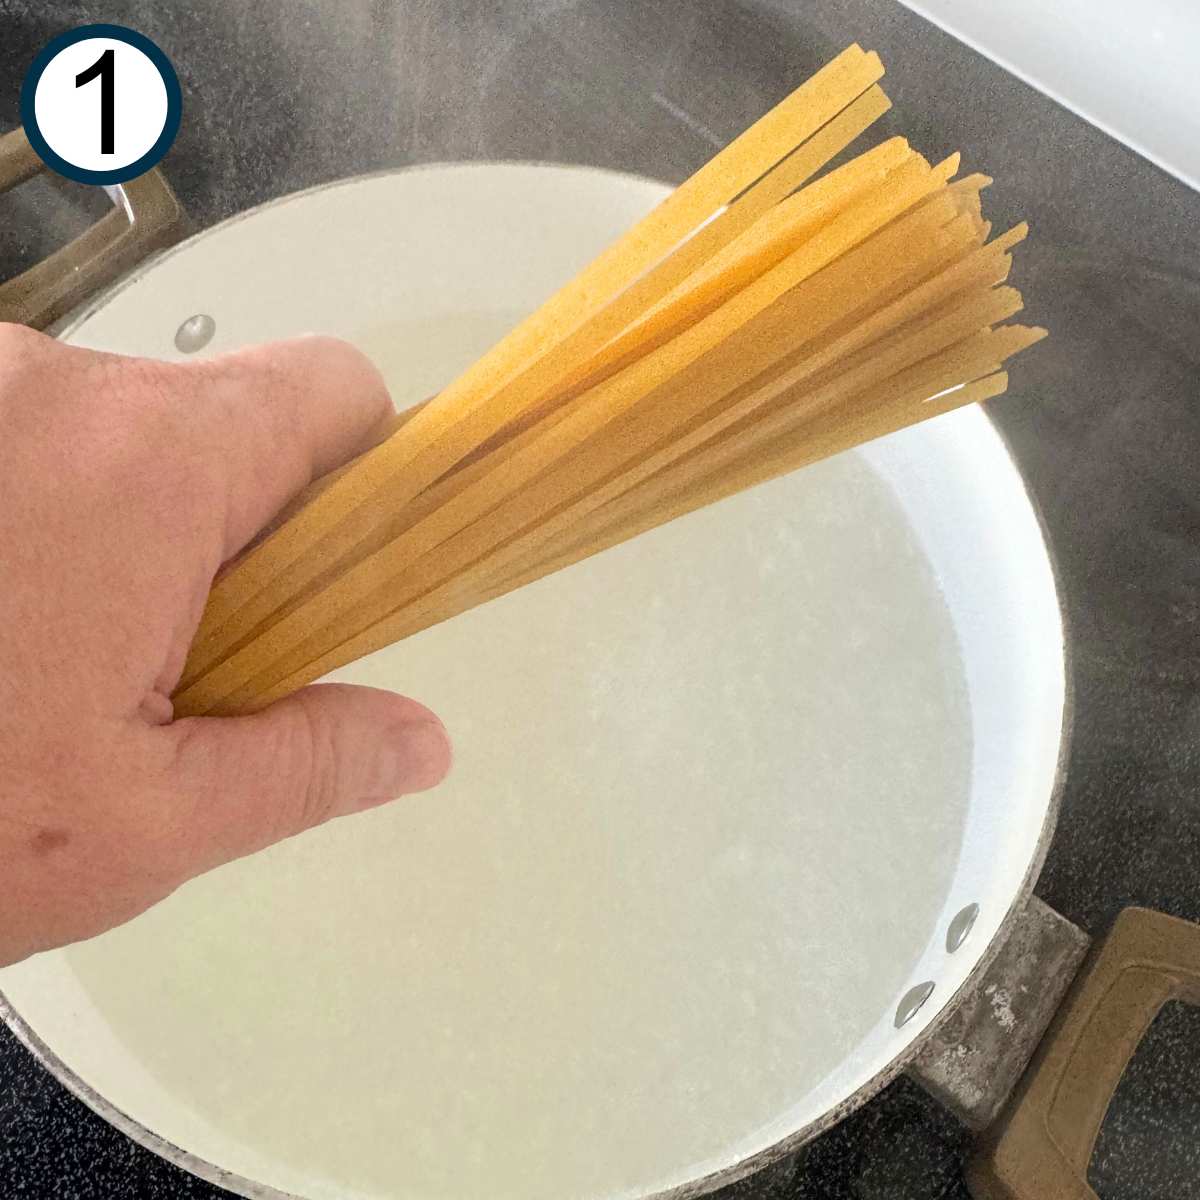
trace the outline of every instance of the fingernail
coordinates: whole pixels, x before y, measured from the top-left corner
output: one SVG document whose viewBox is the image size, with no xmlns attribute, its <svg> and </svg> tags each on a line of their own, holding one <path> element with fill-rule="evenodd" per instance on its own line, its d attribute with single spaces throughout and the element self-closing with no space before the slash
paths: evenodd
<svg viewBox="0 0 1200 1200">
<path fill-rule="evenodd" d="M 426 790 L 440 783 L 449 770 L 452 756 L 451 743 L 443 725 L 436 721 L 420 721 L 401 725 L 388 744 L 380 747 L 380 775 L 378 787 L 372 789 L 373 795 L 364 805 L 370 807 L 396 797 Z"/>
</svg>

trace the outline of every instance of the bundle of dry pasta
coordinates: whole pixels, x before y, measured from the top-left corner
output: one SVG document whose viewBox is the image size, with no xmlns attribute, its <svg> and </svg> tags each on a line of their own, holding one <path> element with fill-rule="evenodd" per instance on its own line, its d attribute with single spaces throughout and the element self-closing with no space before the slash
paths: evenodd
<svg viewBox="0 0 1200 1200">
<path fill-rule="evenodd" d="M 1000 394 L 1007 383 L 1001 364 L 1044 332 L 1005 322 L 1021 308 L 1020 295 L 1003 284 L 1023 225 L 990 242 L 978 195 L 990 180 L 975 174 L 956 180 L 958 156 L 933 166 L 897 137 L 822 175 L 821 171 L 890 106 L 877 83 L 883 72 L 878 57 L 855 46 L 840 55 L 700 170 L 435 399 L 399 417 L 388 439 L 314 490 L 302 506 L 216 583 L 175 697 L 177 715 L 253 711 L 341 665 L 726 495 L 952 408 Z"/>
</svg>

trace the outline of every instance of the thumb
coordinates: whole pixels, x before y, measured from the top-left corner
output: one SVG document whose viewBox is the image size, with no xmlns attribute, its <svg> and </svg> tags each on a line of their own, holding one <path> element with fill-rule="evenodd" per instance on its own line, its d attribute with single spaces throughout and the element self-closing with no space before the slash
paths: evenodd
<svg viewBox="0 0 1200 1200">
<path fill-rule="evenodd" d="M 256 714 L 232 718 L 187 718 L 161 728 L 162 735 L 174 739 L 172 792 L 182 801 L 181 830 L 189 866 L 194 874 L 258 850 L 335 817 L 369 809 L 401 795 L 426 790 L 441 781 L 450 767 L 451 746 L 443 725 L 432 712 L 416 702 L 387 691 L 347 685 L 312 685 Z"/>
</svg>

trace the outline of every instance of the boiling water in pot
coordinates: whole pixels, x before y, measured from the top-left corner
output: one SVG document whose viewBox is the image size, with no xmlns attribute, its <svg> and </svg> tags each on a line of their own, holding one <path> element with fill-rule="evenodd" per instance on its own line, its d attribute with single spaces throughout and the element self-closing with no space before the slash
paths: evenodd
<svg viewBox="0 0 1200 1200">
<path fill-rule="evenodd" d="M 943 906 L 965 819 L 971 751 L 967 694 L 950 616 L 899 506 L 859 456 L 849 454 L 702 511 L 356 664 L 343 678 L 401 689 L 436 708 L 454 735 L 457 757 L 451 780 L 436 792 L 318 830 L 192 883 L 136 922 L 68 952 L 72 969 L 131 1054 L 210 1126 L 326 1183 L 321 1195 L 548 1198 L 615 1195 L 687 1180 L 739 1157 L 830 1071 L 896 1002 Z M 403 403 L 423 398 L 512 324 L 512 314 L 481 314 L 368 330 L 363 337 Z"/>
</svg>

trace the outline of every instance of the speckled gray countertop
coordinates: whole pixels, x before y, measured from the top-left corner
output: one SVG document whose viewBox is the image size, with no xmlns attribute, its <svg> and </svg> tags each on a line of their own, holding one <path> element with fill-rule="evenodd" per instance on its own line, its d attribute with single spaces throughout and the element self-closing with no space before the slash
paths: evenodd
<svg viewBox="0 0 1200 1200">
<path fill-rule="evenodd" d="M 930 156 L 962 148 L 970 165 L 996 175 L 988 206 L 997 221 L 1028 217 L 1037 234 L 1021 257 L 1019 285 L 1053 338 L 1021 363 L 1017 390 L 994 408 L 1043 507 L 1058 560 L 1073 639 L 1077 724 L 1060 827 L 1038 893 L 1089 932 L 1100 935 L 1120 908 L 1137 903 L 1200 920 L 1200 197 L 890 0 L 264 0 L 84 0 L 0 0 L 0 129 L 17 123 L 16 90 L 32 55 L 56 32 L 87 21 L 117 21 L 147 32 L 173 57 L 186 91 L 183 131 L 165 169 L 201 226 L 269 198 L 334 177 L 422 160 L 524 158 L 610 165 L 676 182 L 851 39 L 882 53 L 897 114 L 887 120 Z M 60 1200 L 219 1196 L 130 1143 L 61 1091 L 8 1035 L 0 1035 L 0 1196 Z M 959 1166 L 969 1138 L 914 1085 L 903 1080 L 811 1148 L 804 1162 L 788 1161 L 725 1193 L 746 1199 L 925 1200 L 966 1197 Z M 1092 1167 L 1092 1182 L 1107 1200 L 1192 1200 L 1200 1195 L 1200 1011 L 1173 1007 L 1159 1019 L 1116 1098 Z M 22 200 L 16 192 L 0 206 L 0 277 L 83 223 L 95 198 Z"/>
</svg>

